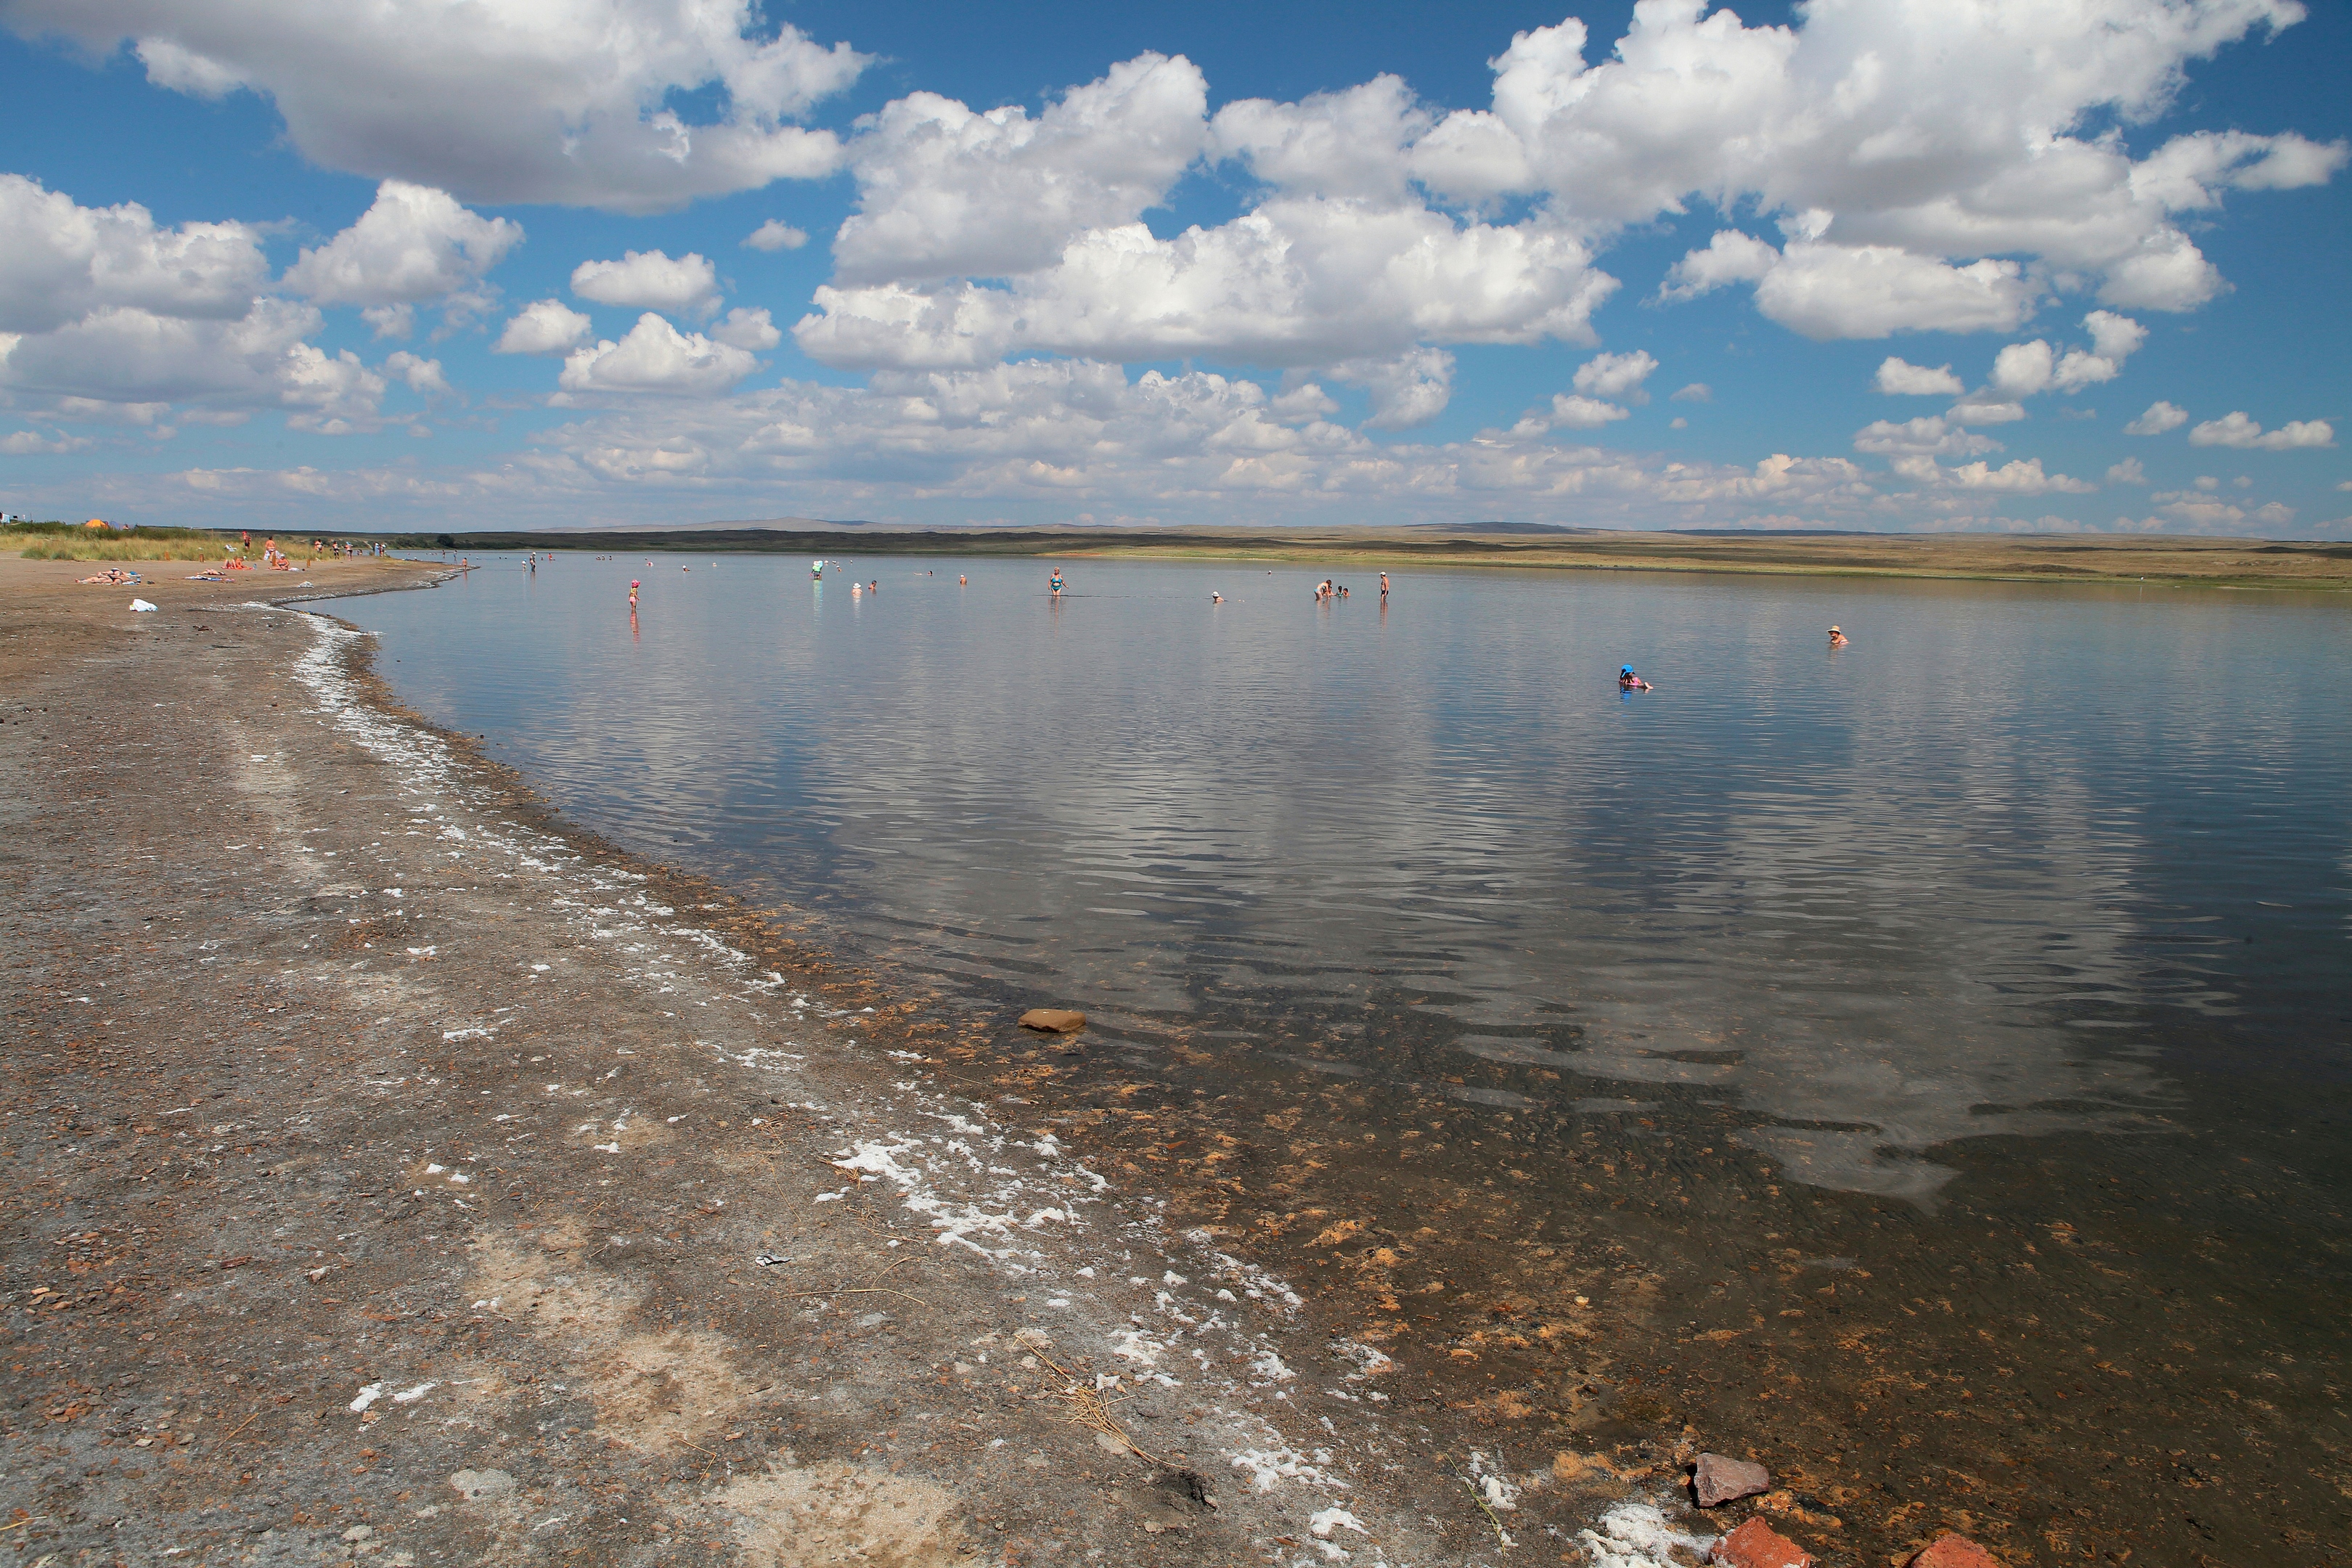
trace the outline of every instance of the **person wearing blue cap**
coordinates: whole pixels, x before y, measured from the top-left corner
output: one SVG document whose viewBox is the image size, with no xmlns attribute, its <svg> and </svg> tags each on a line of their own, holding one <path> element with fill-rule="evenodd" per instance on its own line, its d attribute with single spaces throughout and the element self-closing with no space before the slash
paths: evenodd
<svg viewBox="0 0 2352 1568">
<path fill-rule="evenodd" d="M 1622 666 L 1618 680 L 1621 690 L 1645 690 L 1652 689 L 1651 684 L 1638 676 L 1631 665 Z"/>
</svg>

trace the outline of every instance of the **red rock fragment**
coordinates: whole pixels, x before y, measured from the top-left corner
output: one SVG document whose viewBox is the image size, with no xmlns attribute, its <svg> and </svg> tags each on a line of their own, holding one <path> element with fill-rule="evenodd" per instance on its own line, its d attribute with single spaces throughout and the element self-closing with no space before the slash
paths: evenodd
<svg viewBox="0 0 2352 1568">
<path fill-rule="evenodd" d="M 1908 1568 L 2000 1568 L 2000 1564 L 1985 1549 L 1971 1540 L 1956 1533 L 1946 1533 L 1910 1559 Z"/>
<path fill-rule="evenodd" d="M 1710 1552 L 1709 1561 L 1725 1568 L 1812 1568 L 1813 1557 L 1773 1530 L 1760 1518 L 1751 1517 L 1730 1533 L 1717 1541 Z"/>
<path fill-rule="evenodd" d="M 1043 1032 L 1058 1033 L 1073 1033 L 1084 1027 L 1087 1020 L 1085 1013 L 1074 1010 L 1042 1008 L 1028 1009 L 1019 1019 L 1020 1026 Z"/>
<path fill-rule="evenodd" d="M 1721 1503 L 1763 1493 L 1771 1489 L 1769 1471 L 1762 1465 L 1731 1458 L 1713 1453 L 1699 1454 L 1694 1469 L 1693 1483 L 1696 1502 L 1700 1508 L 1712 1508 Z"/>
</svg>

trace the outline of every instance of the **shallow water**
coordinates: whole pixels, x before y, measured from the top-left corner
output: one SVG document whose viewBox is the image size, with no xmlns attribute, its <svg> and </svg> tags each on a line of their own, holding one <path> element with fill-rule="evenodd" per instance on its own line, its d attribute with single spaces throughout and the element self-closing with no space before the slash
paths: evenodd
<svg viewBox="0 0 2352 1568">
<path fill-rule="evenodd" d="M 1469 1348 L 1471 1394 L 1563 1433 L 1687 1421 L 1800 1457 L 1816 1504 L 1885 1515 L 1911 1487 L 1933 1505 L 1881 1531 L 1887 1541 L 1951 1514 L 2057 1561 L 2097 1537 L 2135 1541 L 2140 1563 L 2261 1548 L 2322 1562 L 2352 1447 L 2340 1411 L 2352 1017 L 2352 607 L 2336 597 L 1980 584 L 1533 573 L 1402 573 L 1384 609 L 1373 571 L 1344 570 L 1351 597 L 1318 606 L 1308 568 L 1073 562 L 1057 604 L 1041 562 L 849 560 L 814 584 L 803 558 L 564 556 L 531 574 L 509 558 L 438 589 L 338 605 L 384 639 L 378 668 L 411 703 L 519 766 L 567 813 L 620 844 L 709 872 L 803 914 L 821 944 L 908 974 L 1005 1062 L 1000 1018 L 1016 1002 L 1082 1005 L 1093 1018 L 1083 1059 L 1044 1058 L 1022 1082 L 1150 1164 L 1133 1114 L 1213 1148 L 1149 1174 L 1201 1186 L 1216 1220 L 1364 1295 L 1368 1331 Z M 2035 1503 L 2081 1443 L 2063 1388 L 2092 1379 L 2114 1463 L 2166 1490 L 2162 1521 L 2098 1486 L 2064 1509 Z M 2005 1401 L 2010 1478 L 1969 1469 L 1990 1438 L 1971 1429 L 1902 1438 L 1917 1408 Z M 1571 1290 L 1620 1309 L 1622 1352 L 1509 1325 L 1572 1321 Z M 2271 1441 L 2317 1445 L 2268 1502 L 2245 1457 Z M 1916 1480 L 1872 1479 L 1853 1448 L 1926 1444 Z M 1822 1385 L 1801 1422 L 1759 1404 L 1759 1378 Z M 1992 1388 L 1937 1391 L 1929 1367 L 1974 1358 Z M 1481 1234 L 1527 1256 L 1478 1264 Z M 1657 689 L 1621 695 L 1621 661 Z"/>
</svg>

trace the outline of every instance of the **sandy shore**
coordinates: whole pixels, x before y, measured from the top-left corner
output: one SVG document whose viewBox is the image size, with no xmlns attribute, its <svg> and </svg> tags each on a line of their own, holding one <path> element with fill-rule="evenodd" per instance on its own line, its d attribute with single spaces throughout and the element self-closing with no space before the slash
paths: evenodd
<svg viewBox="0 0 2352 1568">
<path fill-rule="evenodd" d="M 1464 1563 L 1585 1558 L 1576 1534 L 1603 1519 L 1706 1528 L 1673 1505 L 1674 1454 L 1553 1465 L 1549 1451 L 1496 1449 L 1280 1281 L 1161 1223 L 1155 1197 L 1093 1169 L 1011 1096 L 982 1102 L 926 1060 L 919 1026 L 868 980 L 803 952 L 724 893 L 566 830 L 512 776 L 393 708 L 365 668 L 366 640 L 333 621 L 150 564 L 140 615 L 124 589 L 73 586 L 86 566 L 0 560 L 0 868 L 7 901 L 0 1343 L 12 1393 L 0 1426 L 0 1540 L 25 1563 L 199 1562 L 1297 1563 Z M 402 586 L 424 570 L 371 562 L 260 585 L 286 595 Z M 1626 1559 L 1669 1561 L 1662 1535 Z"/>
</svg>

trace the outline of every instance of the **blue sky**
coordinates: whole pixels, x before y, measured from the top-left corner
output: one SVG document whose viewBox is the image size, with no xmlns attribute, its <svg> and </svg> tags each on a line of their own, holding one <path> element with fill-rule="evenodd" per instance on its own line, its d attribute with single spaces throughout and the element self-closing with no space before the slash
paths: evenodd
<svg viewBox="0 0 2352 1568">
<path fill-rule="evenodd" d="M 316 529 L 659 523 L 803 515 L 920 524 L 1464 522 L 1486 519 L 1616 527 L 2126 529 L 2335 538 L 2348 534 L 2346 106 L 2328 88 L 2352 52 L 2347 12 L 2277 0 L 1874 0 L 1710 12 L 1694 1 L 1580 7 L 730 5 L 726 0 L 388 0 L 364 16 L 289 0 L 0 0 L 0 64 L 15 90 L 0 186 L 0 507 L 24 513 Z"/>
</svg>

